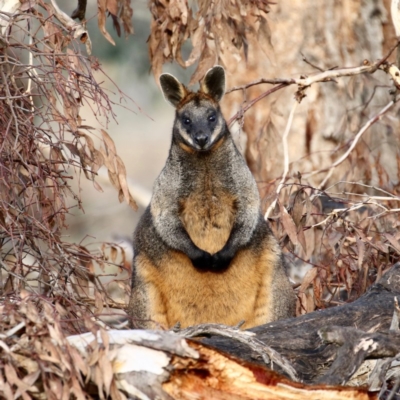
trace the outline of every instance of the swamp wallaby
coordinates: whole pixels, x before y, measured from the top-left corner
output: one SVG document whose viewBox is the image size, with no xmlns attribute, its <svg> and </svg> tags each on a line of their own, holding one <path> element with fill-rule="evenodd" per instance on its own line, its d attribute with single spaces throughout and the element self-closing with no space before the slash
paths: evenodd
<svg viewBox="0 0 400 400">
<path fill-rule="evenodd" d="M 201 83 L 199 92 L 191 92 L 172 75 L 163 73 L 160 78 L 161 87 L 167 101 L 176 108 L 170 152 L 164 168 L 155 183 L 152 199 L 140 221 L 134 234 L 134 255 L 131 297 L 129 307 L 129 313 L 140 327 L 155 327 L 149 320 L 164 327 L 172 327 L 179 321 L 182 327 L 209 322 L 234 325 L 245 319 L 245 328 L 292 316 L 294 312 L 295 297 L 286 274 L 282 252 L 260 210 L 260 198 L 254 178 L 234 143 L 219 106 L 225 90 L 225 71 L 220 65 L 208 71 Z"/>
</svg>

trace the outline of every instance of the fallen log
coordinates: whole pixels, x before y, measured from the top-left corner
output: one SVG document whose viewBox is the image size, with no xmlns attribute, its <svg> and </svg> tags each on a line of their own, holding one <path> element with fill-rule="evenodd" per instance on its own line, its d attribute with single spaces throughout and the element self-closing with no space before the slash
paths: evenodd
<svg viewBox="0 0 400 400">
<path fill-rule="evenodd" d="M 119 331 L 112 330 L 100 332 L 96 335 L 89 333 L 68 337 L 69 344 L 77 348 L 91 367 L 87 374 L 94 381 L 100 393 L 106 386 L 106 393 L 112 392 L 139 399 L 184 400 L 196 399 L 235 400 L 282 400 L 286 399 L 299 400 L 306 398 L 310 400 L 367 400 L 377 398 L 361 388 L 348 388 L 319 385 L 312 386 L 292 381 L 263 366 L 252 364 L 222 353 L 199 342 L 186 339 L 172 332 L 143 330 Z"/>
<path fill-rule="evenodd" d="M 250 329 L 258 340 L 274 350 L 287 360 L 293 367 L 301 381 L 310 383 L 345 384 L 366 358 L 370 357 L 381 358 L 395 357 L 400 351 L 400 338 L 399 333 L 393 332 L 399 330 L 398 311 L 395 307 L 396 296 L 400 296 L 400 263 L 397 263 L 375 284 L 361 297 L 352 303 L 317 311 L 295 318 L 281 320 Z M 242 343 L 225 337 L 204 338 L 202 342 L 235 356 L 251 362 L 262 363 L 262 357 Z M 368 384 L 367 378 L 360 383 Z M 281 368 L 277 367 L 280 372 L 284 372 Z"/>
</svg>

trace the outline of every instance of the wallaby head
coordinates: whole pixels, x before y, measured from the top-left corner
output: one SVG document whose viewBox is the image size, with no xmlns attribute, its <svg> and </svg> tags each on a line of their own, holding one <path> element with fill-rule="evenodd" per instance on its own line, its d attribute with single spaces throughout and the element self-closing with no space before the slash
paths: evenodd
<svg viewBox="0 0 400 400">
<path fill-rule="evenodd" d="M 183 144 L 184 149 L 187 145 L 191 149 L 198 151 L 208 151 L 228 132 L 225 121 L 219 107 L 219 102 L 223 97 L 225 90 L 225 72 L 222 66 L 215 66 L 207 72 L 200 84 L 200 88 L 198 92 L 191 92 L 173 76 L 169 74 L 162 74 L 160 77 L 160 83 L 165 99 L 176 108 L 176 114 L 173 133 L 174 137 L 178 142 Z"/>
</svg>

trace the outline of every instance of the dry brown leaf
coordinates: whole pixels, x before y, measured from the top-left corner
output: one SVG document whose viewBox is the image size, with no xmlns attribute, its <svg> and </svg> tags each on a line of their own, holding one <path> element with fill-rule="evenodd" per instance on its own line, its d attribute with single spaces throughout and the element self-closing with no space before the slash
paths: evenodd
<svg viewBox="0 0 400 400">
<path fill-rule="evenodd" d="M 115 45 L 115 42 L 107 31 L 105 27 L 106 21 L 107 4 L 107 0 L 98 0 L 98 23 L 99 29 L 100 31 L 107 40 L 113 45 Z"/>
<path fill-rule="evenodd" d="M 118 179 L 118 176 L 114 173 L 112 171 L 108 170 L 108 173 L 109 179 L 112 185 L 119 191 L 120 191 L 120 183 Z"/>
<path fill-rule="evenodd" d="M 120 189 L 118 195 L 119 202 L 121 203 L 125 200 L 124 191 L 123 193 L 122 189 Z"/>
<path fill-rule="evenodd" d="M 52 393 L 53 397 L 54 395 L 54 399 L 59 399 L 61 394 L 64 392 L 63 387 L 63 385 L 61 379 L 59 379 L 53 376 L 52 378 L 48 380 L 49 388 Z"/>
<path fill-rule="evenodd" d="M 259 26 L 257 34 L 257 38 L 260 45 L 261 49 L 264 53 L 270 60 L 272 64 L 275 64 L 275 58 L 274 56 L 275 52 L 272 44 L 271 37 L 271 31 L 268 22 L 264 17 L 260 16 L 259 19 Z"/>
<path fill-rule="evenodd" d="M 25 392 L 29 390 L 31 386 L 28 384 L 19 379 L 16 372 L 14 368 L 11 364 L 7 363 L 5 363 L 4 368 L 5 376 L 7 381 L 11 386 L 13 385 L 17 386 L 20 392 Z"/>
<path fill-rule="evenodd" d="M 291 214 L 294 222 L 297 228 L 299 228 L 300 224 L 303 214 L 303 194 L 301 190 L 296 192 L 293 196 L 294 196 L 293 209 Z"/>
<path fill-rule="evenodd" d="M 112 262 L 115 263 L 118 255 L 118 251 L 116 247 L 112 246 L 110 248 L 110 254 Z"/>
<path fill-rule="evenodd" d="M 101 129 L 101 131 L 102 135 L 106 150 L 106 153 L 108 157 L 115 157 L 117 154 L 117 152 L 114 141 L 113 140 L 110 136 L 105 130 Z"/>
<path fill-rule="evenodd" d="M 65 143 L 64 141 L 63 145 L 68 148 L 72 155 L 74 155 L 78 157 L 80 156 L 79 151 L 76 146 L 77 145 L 75 145 L 71 143 Z"/>
<path fill-rule="evenodd" d="M 40 369 L 39 368 L 34 372 L 25 376 L 22 380 L 22 381 L 30 388 L 24 391 L 19 387 L 17 391 L 15 393 L 15 399 L 18 399 L 19 396 L 22 396 L 23 399 L 27 398 L 31 399 L 31 395 L 30 397 L 26 392 L 28 391 L 32 393 L 36 393 L 39 394 L 39 389 L 35 386 L 34 385 L 41 373 Z"/>
<path fill-rule="evenodd" d="M 346 287 L 349 292 L 350 292 L 353 286 L 353 278 L 351 272 L 350 273 L 349 269 L 345 268 L 344 273 L 345 273 L 345 277 Z"/>
<path fill-rule="evenodd" d="M 306 244 L 307 249 L 305 257 L 306 260 L 309 260 L 314 252 L 316 243 L 316 236 L 314 230 L 315 229 L 309 229 L 305 231 L 303 231 L 305 238 Z"/>
<path fill-rule="evenodd" d="M 93 185 L 96 190 L 100 192 L 104 192 L 104 191 L 101 186 L 100 186 L 96 180 L 93 180 Z"/>
<path fill-rule="evenodd" d="M 103 389 L 104 383 L 103 376 L 103 372 L 100 366 L 100 360 L 105 357 L 104 352 L 105 351 L 99 351 L 99 358 L 98 362 L 91 368 L 94 370 L 93 378 L 98 390 L 98 394 L 101 400 L 105 400 Z"/>
<path fill-rule="evenodd" d="M 195 72 L 194 73 L 191 78 L 189 85 L 191 85 L 201 80 L 205 74 L 210 68 L 214 66 L 217 60 L 216 56 L 214 52 L 210 50 L 209 46 L 206 44 L 203 51 L 202 50 L 202 55 Z"/>
<path fill-rule="evenodd" d="M 298 294 L 298 299 L 296 307 L 296 314 L 297 316 L 305 314 L 311 312 L 315 310 L 315 304 L 314 299 L 311 293 L 306 293 L 302 292 Z"/>
<path fill-rule="evenodd" d="M 307 244 L 304 232 L 301 226 L 301 224 L 297 233 L 297 237 L 298 241 L 302 247 L 303 250 L 306 255 L 308 252 L 307 248 Z"/>
<path fill-rule="evenodd" d="M 91 154 L 95 149 L 94 142 L 92 138 L 88 135 L 80 131 L 79 130 L 76 134 L 80 136 L 78 137 L 84 138 L 87 145 Z"/>
<path fill-rule="evenodd" d="M 384 235 L 394 249 L 394 250 L 400 254 L 400 245 L 398 241 L 395 237 L 388 233 L 384 233 Z"/>
<path fill-rule="evenodd" d="M 104 157 L 102 153 L 98 150 L 97 149 L 93 149 L 92 152 L 92 162 L 93 160 L 92 168 L 92 172 L 97 173 L 100 168 L 104 165 Z"/>
<path fill-rule="evenodd" d="M 90 370 L 85 360 L 84 360 L 79 352 L 76 348 L 72 346 L 68 346 L 68 350 L 74 366 L 86 377 L 90 376 Z M 77 375 L 79 382 L 82 382 L 82 378 L 80 374 Z"/>
<path fill-rule="evenodd" d="M 106 7 L 108 11 L 112 14 L 116 16 L 118 15 L 119 1 L 117 0 L 107 0 L 106 3 Z"/>
<path fill-rule="evenodd" d="M 26 302 L 28 303 L 25 303 L 25 307 L 21 307 L 21 312 L 24 308 L 25 309 L 26 317 L 32 322 L 36 324 L 39 324 L 41 321 L 38 311 L 34 304 L 30 302 Z"/>
<path fill-rule="evenodd" d="M 99 150 L 103 158 L 104 164 L 108 171 L 114 174 L 116 173 L 116 170 L 114 157 L 110 157 L 107 153 L 105 149 L 101 147 Z"/>
<path fill-rule="evenodd" d="M 306 217 L 304 222 L 304 226 L 306 226 L 307 225 L 310 218 L 312 207 L 312 203 L 311 203 L 309 195 L 304 191 L 305 204 L 306 210 Z"/>
<path fill-rule="evenodd" d="M 356 238 L 356 240 L 358 251 L 358 261 L 357 259 L 358 264 L 358 268 L 361 272 L 364 259 L 365 251 L 365 245 L 363 241 L 358 238 Z"/>
<path fill-rule="evenodd" d="M 100 358 L 99 362 L 99 366 L 102 372 L 103 384 L 106 395 L 108 397 L 110 392 L 111 386 L 111 384 L 113 380 L 113 373 L 111 361 L 110 361 L 105 353 L 104 353 L 103 357 Z"/>
<path fill-rule="evenodd" d="M 10 385 L 8 382 L 5 382 L 3 386 L 3 393 L 6 399 L 9 400 L 14 400 L 14 396 Z"/>
<path fill-rule="evenodd" d="M 127 400 L 127 399 L 123 392 L 119 391 L 115 381 L 113 380 L 111 384 L 111 386 L 110 395 L 112 400 Z"/>
<path fill-rule="evenodd" d="M 123 3 L 121 13 L 121 20 L 122 20 L 125 33 L 125 36 L 129 35 L 134 33 L 134 29 L 132 24 L 133 10 L 130 3 L 131 0 L 122 0 Z"/>
<path fill-rule="evenodd" d="M 70 394 L 74 394 L 77 400 L 86 400 L 87 398 L 85 394 L 83 392 L 81 385 L 76 378 L 75 375 L 72 375 L 71 378 L 72 384 L 70 390 Z M 78 378 L 80 378 L 80 376 L 78 373 Z"/>
<path fill-rule="evenodd" d="M 88 357 L 86 361 L 88 366 L 91 367 L 92 367 L 97 364 L 100 356 L 99 351 L 99 345 L 96 338 L 91 343 L 90 345 L 92 349 L 92 352 L 90 352 Z M 93 374 L 95 371 L 92 369 L 91 373 Z"/>
<path fill-rule="evenodd" d="M 191 40 L 192 46 L 192 50 L 186 62 L 181 66 L 187 67 L 191 66 L 196 62 L 203 52 L 206 40 L 204 33 L 205 26 L 205 22 L 202 18 L 201 20 L 197 21 L 196 27 L 192 33 Z"/>
<path fill-rule="evenodd" d="M 29 375 L 33 374 L 39 370 L 39 367 L 38 363 L 30 358 L 17 353 L 13 353 L 12 356 L 16 361 L 20 367 L 27 371 Z"/>
<path fill-rule="evenodd" d="M 300 242 L 298 242 L 297 231 L 296 226 L 291 217 L 284 206 L 278 201 L 279 206 L 280 210 L 280 220 L 282 224 L 286 234 L 288 235 L 291 241 L 294 245 L 296 245 Z"/>
<path fill-rule="evenodd" d="M 98 314 L 102 314 L 104 308 L 103 305 L 103 298 L 101 294 L 98 290 L 95 290 L 95 305 L 96 313 Z"/>
<path fill-rule="evenodd" d="M 62 50 L 65 46 L 66 45 L 64 36 L 57 25 L 51 21 L 48 20 L 42 25 L 45 36 L 44 38 L 53 50 L 57 53 L 61 53 Z M 44 50 L 46 50 L 46 47 L 44 47 Z"/>
<path fill-rule="evenodd" d="M 121 158 L 117 155 L 116 158 L 116 162 L 117 168 L 118 178 L 120 185 L 121 191 L 122 189 L 124 196 L 125 200 L 129 205 L 130 199 L 129 190 L 126 177 L 126 169 L 124 164 Z"/>
<path fill-rule="evenodd" d="M 318 273 L 318 269 L 315 267 L 314 267 L 307 271 L 307 272 L 305 275 L 299 288 L 299 293 L 301 292 L 305 292 L 310 285 L 316 277 Z"/>
<path fill-rule="evenodd" d="M 58 324 L 55 324 L 53 327 L 50 323 L 48 326 L 48 328 L 50 336 L 53 340 L 58 346 L 63 346 L 65 342 L 65 341 L 64 337 L 59 328 Z"/>
</svg>

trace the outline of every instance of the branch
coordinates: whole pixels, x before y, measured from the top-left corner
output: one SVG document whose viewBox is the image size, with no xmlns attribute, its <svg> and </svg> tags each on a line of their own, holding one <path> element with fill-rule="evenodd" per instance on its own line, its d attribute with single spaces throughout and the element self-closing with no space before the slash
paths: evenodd
<svg viewBox="0 0 400 400">
<path fill-rule="evenodd" d="M 352 76 L 367 73 L 373 73 L 380 69 L 384 70 L 386 61 L 397 47 L 400 43 L 400 38 L 393 47 L 389 51 L 386 56 L 370 64 L 368 60 L 365 60 L 362 66 L 337 69 L 324 71 L 310 76 L 303 75 L 298 78 L 291 78 L 287 79 L 283 78 L 271 79 L 265 79 L 263 78 L 245 85 L 239 86 L 232 88 L 226 92 L 227 94 L 234 91 L 247 89 L 255 85 L 268 83 L 269 84 L 280 84 L 289 85 L 296 84 L 300 87 L 306 88 L 307 87 L 314 83 L 321 82 L 328 82 L 332 81 L 336 78 L 348 76 Z"/>
<path fill-rule="evenodd" d="M 375 123 L 380 120 L 385 113 L 396 103 L 398 99 L 396 99 L 391 101 L 376 115 L 366 122 L 356 135 L 353 140 L 347 151 L 329 167 L 327 168 L 303 174 L 304 177 L 310 177 L 323 172 L 329 171 L 327 175 L 324 179 L 319 186 L 319 188 L 323 187 L 332 174 L 334 168 L 341 164 L 348 157 L 351 152 L 355 147 L 359 140 L 368 129 L 370 127 Z"/>
<path fill-rule="evenodd" d="M 289 78 L 265 79 L 263 78 L 241 86 L 237 86 L 232 88 L 226 92 L 228 94 L 234 91 L 241 90 L 245 90 L 251 87 L 261 84 L 274 84 L 275 86 L 251 101 L 242 109 L 238 111 L 235 115 L 228 120 L 228 125 L 230 125 L 245 112 L 256 103 L 265 97 L 283 88 L 294 84 L 298 85 L 298 89 L 295 95 L 296 100 L 299 102 L 304 98 L 304 91 L 314 83 L 323 82 L 334 82 L 335 78 L 358 75 L 367 73 L 371 74 L 375 73 L 378 69 L 382 70 L 391 76 L 396 87 L 400 91 L 400 70 L 396 65 L 387 63 L 387 60 L 400 43 L 400 38 L 389 51 L 386 56 L 378 60 L 371 64 L 368 60 L 365 60 L 362 66 L 329 70 L 309 76 L 302 75 L 298 78 Z"/>
<path fill-rule="evenodd" d="M 86 29 L 81 24 L 76 22 L 63 11 L 59 7 L 55 0 L 51 0 L 51 2 L 55 16 L 60 22 L 68 31 L 72 31 L 74 38 L 79 40 L 86 45 L 87 53 L 91 55 L 91 47 L 92 47 L 90 38 L 88 33 Z"/>
<path fill-rule="evenodd" d="M 237 119 L 242 116 L 244 112 L 245 112 L 249 109 L 256 103 L 265 97 L 266 97 L 274 92 L 279 90 L 289 85 L 291 83 L 283 83 L 281 84 L 276 86 L 263 93 L 259 96 L 251 101 L 242 109 L 242 108 L 233 116 L 227 121 L 228 126 L 229 126 Z"/>
<path fill-rule="evenodd" d="M 74 18 L 78 18 L 81 21 L 85 19 L 85 16 L 87 4 L 87 0 L 78 0 L 78 5 L 71 15 L 71 18 L 76 19 Z"/>
<path fill-rule="evenodd" d="M 328 372 L 317 380 L 316 382 L 331 385 L 341 385 L 345 384 L 361 365 L 367 357 L 393 357 L 397 356 L 400 343 L 400 335 L 393 333 L 386 334 L 376 333 L 368 333 L 352 327 L 329 326 L 318 331 L 319 335 L 324 342 L 329 343 L 335 343 L 340 345 L 336 358 Z"/>
</svg>

